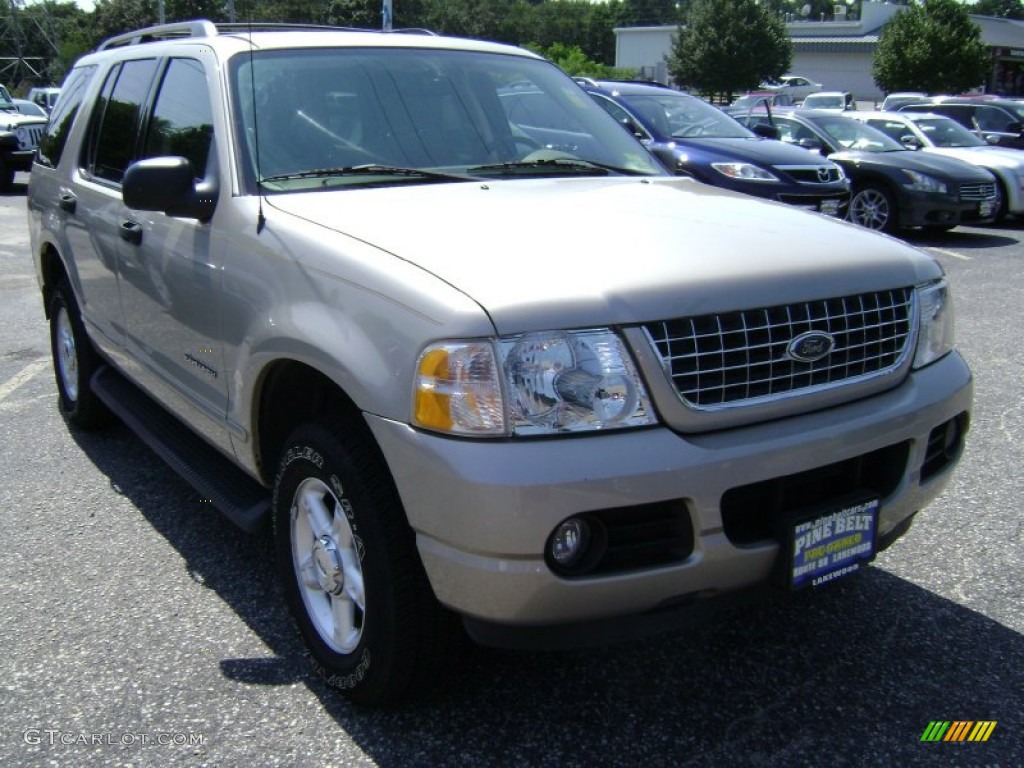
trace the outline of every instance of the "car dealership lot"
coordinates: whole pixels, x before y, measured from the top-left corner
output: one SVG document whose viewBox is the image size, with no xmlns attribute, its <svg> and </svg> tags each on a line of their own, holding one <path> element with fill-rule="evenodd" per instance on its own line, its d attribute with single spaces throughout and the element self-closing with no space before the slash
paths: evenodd
<svg viewBox="0 0 1024 768">
<path fill-rule="evenodd" d="M 6 480 L 0 491 L 0 616 L 0 765 L 573 766 L 1015 765 L 1024 751 L 1024 526 L 1021 513 L 1024 416 L 1021 284 L 1024 259 L 1024 223 L 1011 219 L 1004 227 L 966 228 L 915 241 L 937 257 L 951 276 L 957 307 L 959 344 L 977 376 L 974 421 L 965 458 L 944 496 L 923 513 L 909 533 L 863 574 L 820 591 L 767 601 L 713 623 L 624 646 L 560 653 L 515 653 L 466 648 L 463 673 L 436 699 L 399 712 L 360 711 L 314 676 L 278 591 L 266 540 L 246 536 L 220 517 L 124 427 L 93 434 L 68 432 L 56 409 L 46 327 L 28 253 L 23 174 L 13 192 L 0 198 L 0 467 Z M 997 721 L 985 743 L 921 743 L 922 732 L 934 720 Z"/>
</svg>

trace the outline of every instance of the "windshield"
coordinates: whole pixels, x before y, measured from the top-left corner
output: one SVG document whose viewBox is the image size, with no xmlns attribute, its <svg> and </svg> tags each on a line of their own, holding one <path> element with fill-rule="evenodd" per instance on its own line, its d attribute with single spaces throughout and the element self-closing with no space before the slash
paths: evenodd
<svg viewBox="0 0 1024 768">
<path fill-rule="evenodd" d="M 821 95 L 813 94 L 806 97 L 803 103 L 804 108 L 827 109 L 833 108 L 838 109 L 843 109 L 845 105 L 844 97 L 841 95 Z"/>
<path fill-rule="evenodd" d="M 234 57 L 231 88 L 238 116 L 236 123 L 250 190 L 258 183 L 265 193 L 347 186 L 441 183 L 471 179 L 618 173 L 656 175 L 667 173 L 640 144 L 596 106 L 579 86 L 549 62 L 520 56 L 448 50 L 377 48 L 332 48 L 261 51 Z"/>
<path fill-rule="evenodd" d="M 695 97 L 668 90 L 655 93 L 619 93 L 618 98 L 637 114 L 653 134 L 665 138 L 751 138 L 755 135 L 734 119 L 719 109 Z"/>
<path fill-rule="evenodd" d="M 984 141 L 950 118 L 932 117 L 922 118 L 913 122 L 925 137 L 928 143 L 936 147 L 952 148 L 957 147 L 991 146 Z"/>
<path fill-rule="evenodd" d="M 832 118 L 820 118 L 813 121 L 815 125 L 826 133 L 838 144 L 845 149 L 873 152 L 906 151 L 906 147 L 875 128 L 850 118 L 836 116 Z"/>
</svg>

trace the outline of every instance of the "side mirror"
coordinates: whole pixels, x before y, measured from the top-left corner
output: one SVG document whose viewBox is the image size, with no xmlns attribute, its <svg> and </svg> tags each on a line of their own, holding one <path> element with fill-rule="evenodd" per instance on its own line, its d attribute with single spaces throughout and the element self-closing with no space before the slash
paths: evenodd
<svg viewBox="0 0 1024 768">
<path fill-rule="evenodd" d="M 905 134 L 900 137 L 901 144 L 906 148 L 916 150 L 921 148 L 921 142 L 914 136 L 910 134 Z"/>
<path fill-rule="evenodd" d="M 219 189 L 215 171 L 215 162 L 210 164 L 211 171 L 206 180 L 196 184 L 192 163 L 186 158 L 178 156 L 168 156 L 144 159 L 130 165 L 125 174 L 122 184 L 122 196 L 126 206 L 137 210 L 160 211 L 170 216 L 197 219 L 204 222 L 212 218 L 216 206 Z"/>
<path fill-rule="evenodd" d="M 825 146 L 821 140 L 815 137 L 809 137 L 807 138 L 803 138 L 796 141 L 797 146 L 810 150 L 819 152 L 824 155 L 826 155 Z"/>
<path fill-rule="evenodd" d="M 778 140 L 780 133 L 778 127 L 765 123 L 760 123 L 760 122 L 751 127 L 751 129 L 754 134 L 763 138 L 774 139 Z"/>
<path fill-rule="evenodd" d="M 646 138 L 646 135 L 642 128 L 630 117 L 626 117 L 621 119 L 620 123 L 626 131 L 630 133 L 638 139 L 642 139 Z"/>
</svg>

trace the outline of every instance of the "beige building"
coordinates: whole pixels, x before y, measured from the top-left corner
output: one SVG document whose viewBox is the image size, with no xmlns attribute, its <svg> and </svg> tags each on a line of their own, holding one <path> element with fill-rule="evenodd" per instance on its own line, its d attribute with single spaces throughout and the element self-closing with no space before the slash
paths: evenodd
<svg viewBox="0 0 1024 768">
<path fill-rule="evenodd" d="M 903 6 L 865 0 L 861 4 L 859 17 L 848 16 L 847 5 L 837 4 L 833 17 L 813 20 L 794 19 L 786 23 L 793 45 L 791 71 L 823 83 L 826 89 L 852 92 L 858 100 L 880 100 L 884 95 L 874 82 L 872 74 L 872 56 L 882 28 Z M 1024 95 L 1024 22 L 973 15 L 972 20 L 981 28 L 981 37 L 992 53 L 993 65 L 986 90 L 1007 95 Z M 616 28 L 616 67 L 636 69 L 642 77 L 668 83 L 670 79 L 665 60 L 671 49 L 676 26 Z"/>
</svg>

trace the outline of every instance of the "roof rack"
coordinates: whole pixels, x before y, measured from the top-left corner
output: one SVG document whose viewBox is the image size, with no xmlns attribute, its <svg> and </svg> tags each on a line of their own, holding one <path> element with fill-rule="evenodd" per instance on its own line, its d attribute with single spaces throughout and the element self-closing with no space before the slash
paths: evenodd
<svg viewBox="0 0 1024 768">
<path fill-rule="evenodd" d="M 198 20 L 153 26 L 116 36 L 108 39 L 101 43 L 97 50 L 105 50 L 113 48 L 152 42 L 175 38 L 204 37 L 217 35 L 217 28 L 210 20 Z"/>
<path fill-rule="evenodd" d="M 268 22 L 243 22 L 217 23 L 204 19 L 153 26 L 109 38 L 100 44 L 97 50 L 104 50 L 118 47 L 141 44 L 179 38 L 202 37 L 209 37 L 224 33 L 234 33 L 256 31 L 299 31 L 303 30 L 377 32 L 384 30 L 377 30 L 326 25 Z M 437 36 L 437 32 L 422 28 L 399 28 L 388 31 L 393 33 Z"/>
</svg>

